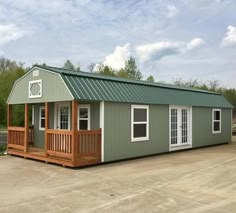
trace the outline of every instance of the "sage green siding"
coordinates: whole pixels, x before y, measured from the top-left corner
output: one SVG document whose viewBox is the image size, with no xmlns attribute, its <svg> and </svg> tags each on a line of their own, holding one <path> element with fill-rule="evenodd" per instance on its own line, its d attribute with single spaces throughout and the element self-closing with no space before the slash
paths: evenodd
<svg viewBox="0 0 236 213">
<path fill-rule="evenodd" d="M 37 103 L 60 101 L 66 101 L 73 100 L 73 98 L 66 86 L 61 78 L 59 74 L 41 70 L 42 69 L 38 69 L 39 73 L 39 76 L 35 77 L 33 75 L 33 70 L 37 70 L 35 69 L 37 68 L 33 69 L 22 78 L 16 82 L 9 97 L 8 103 L 11 104 Z M 42 80 L 42 97 L 40 98 L 29 98 L 29 81 L 33 81 L 31 80 Z"/>
<path fill-rule="evenodd" d="M 44 104 L 34 104 L 34 145 L 35 147 L 44 148 L 45 135 L 45 131 L 43 130 L 39 130 L 39 112 L 40 106 L 44 106 Z M 54 103 L 49 103 L 49 127 L 50 129 L 54 129 Z"/>
<path fill-rule="evenodd" d="M 149 105 L 149 140 L 147 141 L 131 142 L 131 104 L 125 104 L 117 103 L 105 102 L 104 107 L 104 161 L 110 161 L 128 158 L 147 155 L 158 153 L 169 152 L 169 128 L 168 117 L 169 109 L 168 105 Z"/>
<path fill-rule="evenodd" d="M 34 106 L 34 142 L 33 146 L 36 147 L 40 148 L 44 148 L 44 141 L 45 131 L 43 130 L 39 130 L 39 112 L 40 106 L 45 106 L 41 104 L 37 104 L 35 105 Z"/>
<path fill-rule="evenodd" d="M 218 144 L 231 142 L 231 109 L 221 109 L 221 133 L 217 134 L 213 134 L 212 131 L 212 108 L 197 107 L 193 107 L 192 110 L 192 144 L 193 148 Z"/>
<path fill-rule="evenodd" d="M 104 162 L 136 157 L 159 153 L 169 152 L 169 105 L 149 105 L 149 141 L 131 142 L 131 104 L 120 104 L 109 102 L 105 102 L 104 115 Z M 212 108 L 200 107 L 192 107 L 192 147 L 194 148 L 218 144 L 226 143 L 231 141 L 231 109 L 221 109 L 222 115 L 221 134 L 212 134 Z"/>
<path fill-rule="evenodd" d="M 35 147 L 44 148 L 45 135 L 45 131 L 43 130 L 39 130 L 39 112 L 40 106 L 44 106 L 44 104 L 34 104 L 34 145 Z M 95 102 L 93 103 L 87 103 L 85 104 L 90 104 L 91 110 L 91 129 L 98 129 L 100 125 L 99 115 L 100 111 L 99 103 Z M 50 129 L 54 129 L 54 119 L 55 113 L 54 115 L 55 107 L 55 103 L 49 103 L 49 127 Z M 71 127 L 71 122 L 70 125 Z"/>
<path fill-rule="evenodd" d="M 93 102 L 95 103 L 91 103 L 91 119 L 90 123 L 91 121 L 90 127 L 91 125 L 91 130 L 94 130 L 100 128 L 100 103 L 98 102 Z"/>
</svg>

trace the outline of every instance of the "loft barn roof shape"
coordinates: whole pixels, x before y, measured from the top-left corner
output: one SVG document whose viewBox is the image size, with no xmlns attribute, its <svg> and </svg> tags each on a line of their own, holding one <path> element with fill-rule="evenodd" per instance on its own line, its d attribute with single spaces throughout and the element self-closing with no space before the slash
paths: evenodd
<svg viewBox="0 0 236 213">
<path fill-rule="evenodd" d="M 53 67 L 35 65 L 26 75 L 36 69 L 57 74 L 60 75 L 73 99 L 78 100 L 100 101 L 145 104 L 165 104 L 210 107 L 232 108 L 232 105 L 225 99 L 223 95 L 218 93 L 202 90 L 182 87 L 166 84 L 124 79 L 116 77 L 110 77 L 86 72 L 76 71 Z M 11 103 L 11 94 L 7 102 Z"/>
</svg>

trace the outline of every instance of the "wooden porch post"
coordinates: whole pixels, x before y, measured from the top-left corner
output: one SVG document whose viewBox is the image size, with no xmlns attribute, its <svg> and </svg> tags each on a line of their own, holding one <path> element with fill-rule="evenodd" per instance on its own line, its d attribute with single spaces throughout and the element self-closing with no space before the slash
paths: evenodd
<svg viewBox="0 0 236 213">
<path fill-rule="evenodd" d="M 45 102 L 45 156 L 48 157 L 47 150 L 48 144 L 47 146 L 48 142 L 47 131 L 49 128 L 49 103 L 47 102 Z"/>
<path fill-rule="evenodd" d="M 78 102 L 75 100 L 73 100 L 72 103 L 72 162 L 75 163 L 78 159 L 78 129 L 77 117 L 78 113 Z"/>
<path fill-rule="evenodd" d="M 8 104 L 7 107 L 7 128 L 9 128 L 11 126 L 12 118 L 12 105 Z M 8 129 L 7 139 L 7 146 L 9 144 L 10 140 L 10 134 Z"/>
<path fill-rule="evenodd" d="M 27 152 L 28 150 L 28 144 L 29 128 L 29 105 L 27 104 L 25 104 L 25 108 L 24 112 L 25 114 L 24 118 L 25 116 L 24 126 L 25 130 L 24 131 L 24 152 Z"/>
<path fill-rule="evenodd" d="M 7 107 L 7 127 L 10 127 L 11 126 L 12 118 L 12 105 L 8 104 Z"/>
</svg>

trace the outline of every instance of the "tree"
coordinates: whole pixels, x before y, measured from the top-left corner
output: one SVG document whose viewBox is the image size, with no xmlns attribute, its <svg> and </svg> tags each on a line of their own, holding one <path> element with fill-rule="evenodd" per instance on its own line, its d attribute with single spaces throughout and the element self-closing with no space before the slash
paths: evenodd
<svg viewBox="0 0 236 213">
<path fill-rule="evenodd" d="M 81 66 L 79 62 L 75 70 L 77 71 L 81 71 L 80 68 Z"/>
<path fill-rule="evenodd" d="M 153 82 L 155 82 L 155 80 L 153 76 L 151 75 L 147 77 L 146 81 Z"/>
<path fill-rule="evenodd" d="M 129 80 L 130 79 L 140 80 L 142 79 L 142 75 L 140 71 L 139 71 L 134 57 L 130 57 L 126 62 L 125 60 L 125 64 L 124 71 L 127 72 Z"/>
<path fill-rule="evenodd" d="M 67 60 L 64 64 L 63 68 L 66 69 L 71 70 L 75 70 L 75 67 L 70 60 Z"/>
<path fill-rule="evenodd" d="M 116 76 L 116 74 L 114 70 L 110 67 L 106 65 L 102 64 L 100 64 L 98 68 L 98 71 L 95 72 L 98 74 L 109 76 Z"/>
<path fill-rule="evenodd" d="M 7 108 L 6 102 L 11 90 L 13 85 L 15 81 L 23 75 L 25 74 L 25 70 L 23 67 L 23 63 L 18 63 L 4 58 L 0 58 L 0 124 L 6 126 L 6 122 Z M 16 107 L 15 110 L 18 116 L 14 117 L 13 118 L 13 123 L 17 125 L 23 123 L 24 115 L 20 107 Z"/>
<path fill-rule="evenodd" d="M 126 78 L 127 79 L 128 77 L 128 73 L 122 68 L 117 72 L 117 76 L 122 78 Z"/>
<path fill-rule="evenodd" d="M 96 65 L 95 63 L 90 63 L 92 64 L 89 64 L 87 68 L 88 68 L 90 72 L 93 72 Z"/>
</svg>

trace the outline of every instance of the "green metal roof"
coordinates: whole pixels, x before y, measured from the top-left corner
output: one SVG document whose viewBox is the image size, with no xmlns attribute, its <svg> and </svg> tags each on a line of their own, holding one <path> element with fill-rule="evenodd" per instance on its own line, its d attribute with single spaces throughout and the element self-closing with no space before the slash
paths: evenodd
<svg viewBox="0 0 236 213">
<path fill-rule="evenodd" d="M 80 100 L 103 101 L 122 102 L 126 103 L 149 104 L 164 104 L 179 105 L 194 106 L 213 107 L 232 108 L 232 105 L 221 94 L 198 89 L 186 88 L 172 85 L 133 80 L 104 76 L 87 72 L 75 71 L 52 67 L 35 65 L 38 67 L 60 74 L 75 99 Z"/>
</svg>

